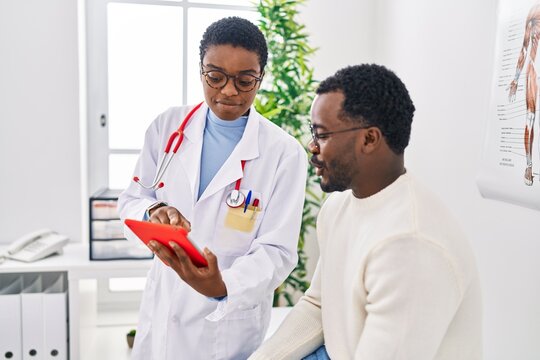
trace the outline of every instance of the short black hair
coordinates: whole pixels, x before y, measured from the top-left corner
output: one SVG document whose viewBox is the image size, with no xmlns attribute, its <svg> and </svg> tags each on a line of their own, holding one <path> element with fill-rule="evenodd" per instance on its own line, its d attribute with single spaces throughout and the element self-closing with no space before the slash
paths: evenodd
<svg viewBox="0 0 540 360">
<path fill-rule="evenodd" d="M 361 123 L 365 125 L 378 127 L 381 131 L 392 151 L 397 154 L 403 154 L 409 142 L 412 122 L 415 109 L 414 105 L 405 86 L 395 73 L 383 66 L 372 64 L 361 64 L 340 69 L 333 75 L 321 82 L 316 92 L 320 94 L 339 91 L 343 93 L 345 98 L 342 107 L 340 119 Z"/>
<path fill-rule="evenodd" d="M 200 58 L 201 64 L 209 47 L 216 45 L 231 45 L 235 47 L 241 47 L 249 51 L 255 52 L 259 58 L 259 62 L 262 72 L 267 64 L 268 52 L 266 40 L 259 28 L 248 20 L 236 16 L 232 17 L 223 18 L 211 24 L 204 33 L 200 43 Z"/>
</svg>

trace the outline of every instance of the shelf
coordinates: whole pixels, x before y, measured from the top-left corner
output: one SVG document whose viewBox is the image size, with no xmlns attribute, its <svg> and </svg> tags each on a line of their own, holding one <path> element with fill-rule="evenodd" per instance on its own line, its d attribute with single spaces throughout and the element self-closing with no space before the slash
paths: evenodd
<svg viewBox="0 0 540 360">
<path fill-rule="evenodd" d="M 123 240 L 127 241 L 127 239 L 123 237 L 121 238 L 94 238 L 93 237 L 92 242 L 109 241 L 116 241 Z"/>
<path fill-rule="evenodd" d="M 119 196 L 124 190 L 120 189 L 110 189 L 106 188 L 100 190 L 91 197 L 91 200 L 117 200 Z"/>
<path fill-rule="evenodd" d="M 64 247 L 64 253 L 61 255 L 54 255 L 38 261 L 30 263 L 21 262 L 13 260 L 7 260 L 0 265 L 0 273 L 25 272 L 39 272 L 68 271 L 69 280 L 73 279 L 100 278 L 139 276 L 145 276 L 153 261 L 152 259 L 144 260 L 127 260 L 91 261 L 88 257 L 88 244 L 78 243 L 71 243 Z"/>
</svg>

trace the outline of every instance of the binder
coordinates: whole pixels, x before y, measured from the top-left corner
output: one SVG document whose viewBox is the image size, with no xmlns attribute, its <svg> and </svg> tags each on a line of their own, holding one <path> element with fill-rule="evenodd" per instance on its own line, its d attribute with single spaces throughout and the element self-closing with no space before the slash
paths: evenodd
<svg viewBox="0 0 540 360">
<path fill-rule="evenodd" d="M 49 274 L 53 276 L 50 283 L 45 289 L 43 293 L 43 313 L 44 345 L 44 359 L 68 360 L 67 331 L 67 286 L 64 274 Z M 44 287 L 48 281 L 44 280 Z"/>
<path fill-rule="evenodd" d="M 21 308 L 20 295 L 22 288 L 23 281 L 22 276 L 16 275 L 7 275 L 0 278 L 0 358 L 15 360 L 22 360 L 22 337 L 21 314 Z"/>
<path fill-rule="evenodd" d="M 54 360 L 68 360 L 68 328 L 67 277 L 66 273 L 57 273 L 50 273 L 0 274 L 0 359 L 23 360 L 49 359 Z"/>
<path fill-rule="evenodd" d="M 24 287 L 20 297 L 21 301 L 22 337 L 22 360 L 39 360 L 44 359 L 43 343 L 44 339 L 43 324 L 44 322 L 42 284 L 42 279 L 41 275 L 26 275 L 23 279 Z"/>
</svg>

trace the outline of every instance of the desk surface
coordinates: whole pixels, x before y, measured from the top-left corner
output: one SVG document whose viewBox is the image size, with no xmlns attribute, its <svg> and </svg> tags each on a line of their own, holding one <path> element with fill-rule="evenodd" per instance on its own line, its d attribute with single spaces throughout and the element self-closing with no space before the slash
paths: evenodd
<svg viewBox="0 0 540 360">
<path fill-rule="evenodd" d="M 95 278 L 103 278 L 128 276 L 145 276 L 151 265 L 154 260 L 124 260 L 90 261 L 88 253 L 88 244 L 76 243 L 70 243 L 64 247 L 64 253 L 61 255 L 54 255 L 47 258 L 30 263 L 21 262 L 8 259 L 0 265 L 0 273 L 38 272 L 67 271 L 69 279 Z"/>
</svg>

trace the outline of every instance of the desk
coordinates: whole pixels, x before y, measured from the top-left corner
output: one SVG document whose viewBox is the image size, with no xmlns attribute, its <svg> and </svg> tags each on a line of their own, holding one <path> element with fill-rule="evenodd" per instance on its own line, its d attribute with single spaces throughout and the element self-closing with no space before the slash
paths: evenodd
<svg viewBox="0 0 540 360">
<path fill-rule="evenodd" d="M 7 260 L 2 264 L 0 264 L 0 274 L 15 273 L 67 272 L 68 280 L 68 301 L 69 331 L 69 349 L 70 359 L 75 360 L 80 359 L 80 319 L 79 296 L 79 281 L 82 279 L 106 279 L 112 277 L 145 277 L 151 265 L 153 260 L 128 260 L 106 261 L 90 261 L 88 258 L 88 244 L 74 243 L 70 243 L 64 249 L 64 254 L 59 256 L 57 255 L 31 263 L 25 263 L 11 260 Z"/>
</svg>

